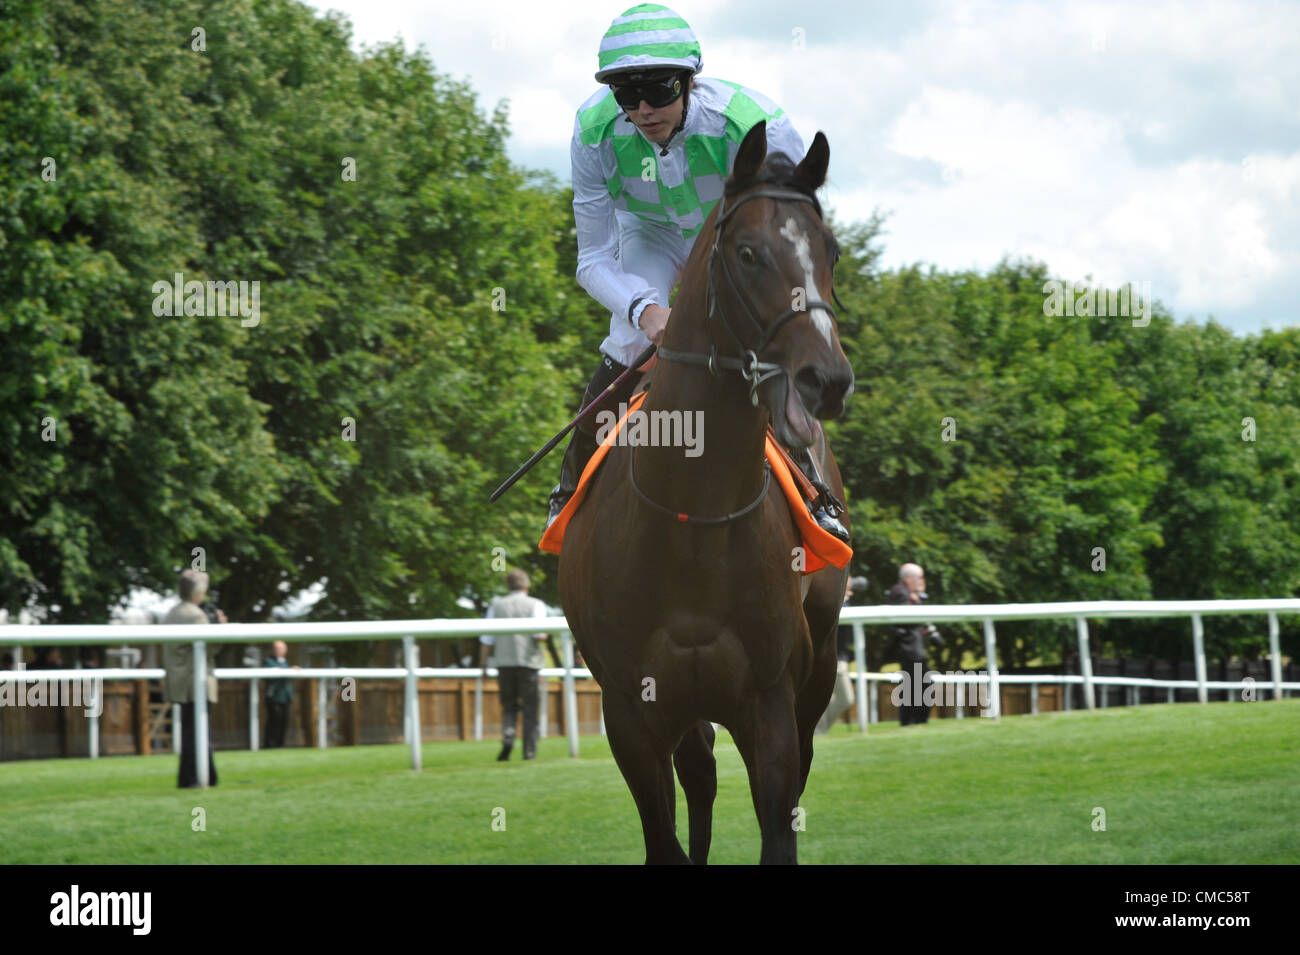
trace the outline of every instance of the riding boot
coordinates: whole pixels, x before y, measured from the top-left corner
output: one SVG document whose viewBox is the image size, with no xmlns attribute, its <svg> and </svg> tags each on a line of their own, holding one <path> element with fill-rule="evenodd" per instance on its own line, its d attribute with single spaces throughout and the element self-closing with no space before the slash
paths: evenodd
<svg viewBox="0 0 1300 955">
<path fill-rule="evenodd" d="M 848 530 L 837 518 L 843 513 L 843 505 L 834 495 L 826 484 L 822 481 L 813 459 L 811 447 L 806 447 L 791 455 L 819 493 L 817 497 L 807 503 L 812 517 L 821 528 L 845 543 L 851 545 L 851 537 Z"/>
<path fill-rule="evenodd" d="M 548 528 L 572 496 L 587 463 L 598 446 L 596 438 L 597 418 L 604 410 L 616 411 L 620 402 L 628 401 L 642 375 L 635 373 L 628 375 L 617 389 L 604 397 L 597 408 L 592 409 L 574 428 L 561 467 L 560 483 L 552 490 L 549 500 L 547 524 Z M 626 370 L 625 366 L 602 354 L 602 359 L 585 390 L 579 410 L 584 409 Z"/>
<path fill-rule="evenodd" d="M 589 434 L 580 427 L 575 427 L 572 433 L 563 459 L 559 484 L 552 491 L 549 500 L 548 516 L 546 527 L 550 526 L 576 490 L 579 479 L 588 462 L 598 446 L 594 434 Z"/>
</svg>

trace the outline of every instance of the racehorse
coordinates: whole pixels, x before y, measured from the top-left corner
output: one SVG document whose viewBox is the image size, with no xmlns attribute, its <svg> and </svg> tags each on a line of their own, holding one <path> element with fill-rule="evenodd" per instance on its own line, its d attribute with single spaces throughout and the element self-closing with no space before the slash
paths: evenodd
<svg viewBox="0 0 1300 955">
<path fill-rule="evenodd" d="M 842 501 L 843 483 L 818 419 L 836 418 L 853 388 L 853 371 L 840 346 L 831 306 L 821 299 L 839 251 L 814 194 L 825 180 L 830 148 L 820 131 L 797 167 L 783 154 L 768 159 L 765 123 L 759 122 L 744 137 L 720 201 L 711 212 L 689 256 L 641 412 L 703 413 L 704 434 L 693 456 L 678 447 L 615 442 L 568 526 L 558 572 L 563 608 L 581 652 L 601 688 L 609 744 L 640 811 L 648 863 L 706 863 L 717 787 L 713 722 L 727 726 L 746 764 L 762 840 L 761 863 L 795 863 L 800 796 L 811 766 L 813 729 L 828 703 L 836 673 L 835 633 L 848 571 L 830 566 L 807 575 L 800 573 L 801 541 L 786 499 L 773 485 L 763 448 L 767 425 L 787 448 L 813 447 L 824 481 Z M 689 816 L 689 857 L 676 837 L 674 763 L 685 794 Z"/>
</svg>

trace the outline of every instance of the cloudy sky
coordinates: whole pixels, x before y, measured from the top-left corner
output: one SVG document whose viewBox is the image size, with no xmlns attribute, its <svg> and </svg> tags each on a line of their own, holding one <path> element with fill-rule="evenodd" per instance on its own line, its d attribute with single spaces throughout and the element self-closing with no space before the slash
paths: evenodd
<svg viewBox="0 0 1300 955">
<path fill-rule="evenodd" d="M 682 0 L 669 4 L 694 27 L 703 49 L 704 74 L 743 83 L 771 96 L 788 112 L 806 143 L 821 129 L 831 145 L 830 177 L 823 197 L 841 223 L 866 218 L 874 208 L 886 213 L 885 266 L 932 262 L 942 269 L 988 268 L 1005 255 L 1038 257 L 1062 278 L 1098 283 L 1149 282 L 1152 294 L 1182 319 L 1213 317 L 1241 333 L 1300 324 L 1300 3 L 1084 3 L 821 0 Z M 552 171 L 568 182 L 568 145 L 575 109 L 594 89 L 598 43 L 610 21 L 632 2 L 618 1 L 320 0 L 314 7 L 341 10 L 352 21 L 357 45 L 400 39 L 426 48 L 439 71 L 472 83 L 484 112 L 509 99 L 512 160 Z"/>
</svg>

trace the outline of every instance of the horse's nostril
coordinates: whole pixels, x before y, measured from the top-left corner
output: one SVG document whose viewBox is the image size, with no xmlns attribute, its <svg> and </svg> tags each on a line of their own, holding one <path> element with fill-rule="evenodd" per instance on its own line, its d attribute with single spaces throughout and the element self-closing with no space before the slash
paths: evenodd
<svg viewBox="0 0 1300 955">
<path fill-rule="evenodd" d="M 847 367 L 844 374 L 838 373 L 838 368 L 828 372 L 814 365 L 807 365 L 794 376 L 794 384 L 806 410 L 815 417 L 833 420 L 843 412 L 845 400 L 853 385 L 852 369 Z"/>
<path fill-rule="evenodd" d="M 847 399 L 853 392 L 855 384 L 854 376 L 850 366 L 844 375 L 836 376 L 831 382 L 831 386 L 842 401 Z"/>
</svg>

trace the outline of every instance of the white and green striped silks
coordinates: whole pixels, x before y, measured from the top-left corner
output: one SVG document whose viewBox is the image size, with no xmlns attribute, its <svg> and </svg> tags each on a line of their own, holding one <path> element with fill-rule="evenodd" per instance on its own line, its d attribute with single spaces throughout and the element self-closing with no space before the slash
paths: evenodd
<svg viewBox="0 0 1300 955">
<path fill-rule="evenodd" d="M 764 95 L 734 82 L 698 77 L 691 92 L 686 122 L 668 155 L 644 136 L 634 124 L 627 122 L 610 89 L 599 90 L 578 109 L 575 140 L 605 158 L 597 164 L 614 204 L 646 221 L 677 226 L 685 238 L 696 235 L 723 192 L 723 186 L 743 138 L 760 119 L 768 121 L 769 152 L 786 152 L 796 163 L 804 157 L 804 145 L 782 109 Z"/>
<path fill-rule="evenodd" d="M 676 67 L 698 73 L 702 67 L 701 49 L 693 31 L 684 19 L 668 7 L 651 3 L 642 3 L 627 10 L 614 20 L 602 39 L 599 52 L 599 69 L 595 76 L 597 82 L 605 83 L 611 75 L 625 70 Z"/>
</svg>

